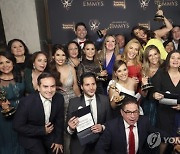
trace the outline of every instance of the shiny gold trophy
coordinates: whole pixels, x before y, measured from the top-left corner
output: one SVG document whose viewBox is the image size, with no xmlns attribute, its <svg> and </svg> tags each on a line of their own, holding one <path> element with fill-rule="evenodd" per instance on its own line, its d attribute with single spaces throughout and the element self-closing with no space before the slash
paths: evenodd
<svg viewBox="0 0 180 154">
<path fill-rule="evenodd" d="M 154 15 L 154 20 L 157 21 L 161 22 L 164 21 L 164 16 L 162 15 L 158 15 L 160 14 L 156 13 L 155 17 Z M 161 10 L 162 5 L 160 4 L 158 4 L 157 7 L 157 12 L 160 10 Z"/>
<path fill-rule="evenodd" d="M 17 110 L 13 107 L 10 106 L 6 109 L 4 109 L 0 112 L 2 113 L 4 117 L 9 117 L 13 115 L 16 111 Z M 0 101 L 5 102 L 7 101 L 6 97 L 6 93 L 2 88 L 0 91 Z"/>
<path fill-rule="evenodd" d="M 148 76 L 148 80 L 147 84 L 142 85 L 141 88 L 142 91 L 148 90 L 154 87 L 151 82 L 149 77 Z M 144 75 L 143 73 L 144 77 L 146 77 L 145 72 Z"/>
<path fill-rule="evenodd" d="M 104 72 L 102 60 L 98 60 L 100 71 L 98 74 L 97 72 L 97 78 L 96 76 L 97 80 L 106 81 L 107 80 L 107 76 L 101 76 L 101 73 L 103 70 Z"/>
</svg>

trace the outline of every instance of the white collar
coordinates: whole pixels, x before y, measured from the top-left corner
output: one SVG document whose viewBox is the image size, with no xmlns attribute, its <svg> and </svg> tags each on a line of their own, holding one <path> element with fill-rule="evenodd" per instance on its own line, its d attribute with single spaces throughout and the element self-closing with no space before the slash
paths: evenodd
<svg viewBox="0 0 180 154">
<path fill-rule="evenodd" d="M 44 104 L 45 100 L 50 100 L 48 101 L 52 102 L 52 97 L 51 99 L 47 99 L 40 94 L 42 93 L 39 93 L 41 100 Z"/>
</svg>

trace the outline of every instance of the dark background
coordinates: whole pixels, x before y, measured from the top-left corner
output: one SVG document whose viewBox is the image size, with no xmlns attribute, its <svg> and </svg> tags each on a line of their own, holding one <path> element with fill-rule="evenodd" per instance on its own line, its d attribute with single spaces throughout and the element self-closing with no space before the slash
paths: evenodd
<svg viewBox="0 0 180 154">
<path fill-rule="evenodd" d="M 162 10 L 164 11 L 164 15 L 174 24 L 180 24 L 180 0 L 114 0 L 56 0 L 48 0 L 48 6 L 49 20 L 51 36 L 51 40 L 53 44 L 60 43 L 64 44 L 74 39 L 75 37 L 74 32 L 72 27 L 78 22 L 83 22 L 87 25 L 88 32 L 90 39 L 94 40 L 98 37 L 96 33 L 97 29 L 102 29 L 111 26 L 111 29 L 107 32 L 110 34 L 116 34 L 120 33 L 126 36 L 127 39 L 130 39 L 130 33 L 132 28 L 136 25 L 144 25 L 150 29 L 153 30 L 160 28 L 164 24 L 161 22 L 157 22 L 153 20 L 155 13 L 157 10 L 157 4 L 162 4 Z M 99 25 L 96 29 L 92 30 L 90 25 L 90 21 L 93 21 L 98 19 Z M 64 1 L 68 1 L 71 6 L 65 7 L 63 4 Z M 148 3 L 146 7 L 141 7 L 142 1 L 143 1 Z M 63 28 L 63 25 L 70 25 L 71 28 Z"/>
</svg>

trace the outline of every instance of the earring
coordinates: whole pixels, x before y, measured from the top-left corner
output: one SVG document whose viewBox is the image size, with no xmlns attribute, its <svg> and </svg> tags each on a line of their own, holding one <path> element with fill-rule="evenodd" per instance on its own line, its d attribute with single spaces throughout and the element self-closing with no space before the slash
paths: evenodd
<svg viewBox="0 0 180 154">
<path fill-rule="evenodd" d="M 35 65 L 33 63 L 33 69 L 36 69 Z"/>
</svg>

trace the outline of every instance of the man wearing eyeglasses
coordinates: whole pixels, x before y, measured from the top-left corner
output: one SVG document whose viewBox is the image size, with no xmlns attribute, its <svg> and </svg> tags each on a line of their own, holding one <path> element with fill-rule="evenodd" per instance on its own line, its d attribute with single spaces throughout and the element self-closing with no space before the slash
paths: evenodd
<svg viewBox="0 0 180 154">
<path fill-rule="evenodd" d="M 121 116 L 117 117 L 117 118 L 112 120 L 107 123 L 106 128 L 103 134 L 100 138 L 97 144 L 96 148 L 96 152 L 99 154 L 104 154 L 109 152 L 114 154 L 118 153 L 127 154 L 134 154 L 139 153 L 137 154 L 143 153 L 145 146 L 144 146 L 147 142 L 147 137 L 152 131 L 151 130 L 150 124 L 148 120 L 145 116 L 140 116 L 139 113 L 139 107 L 136 99 L 130 98 L 124 101 L 122 105 L 120 110 Z"/>
</svg>

